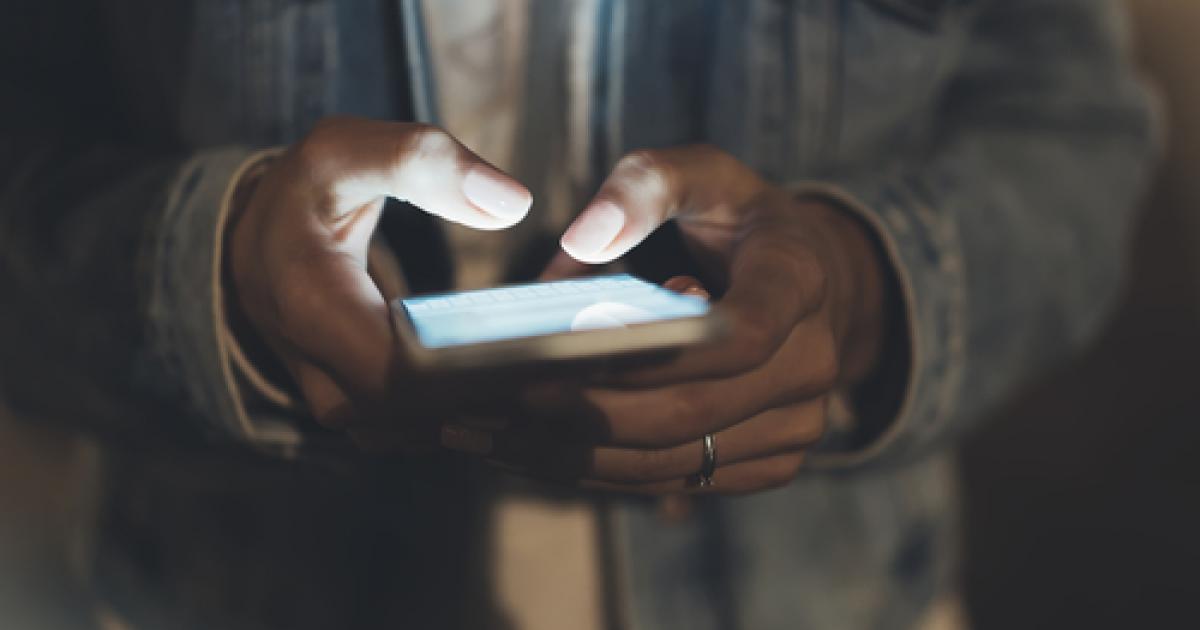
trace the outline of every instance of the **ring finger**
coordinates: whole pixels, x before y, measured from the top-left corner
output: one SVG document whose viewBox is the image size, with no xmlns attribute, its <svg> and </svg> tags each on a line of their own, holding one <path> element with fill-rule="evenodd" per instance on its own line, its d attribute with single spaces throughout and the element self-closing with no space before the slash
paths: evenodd
<svg viewBox="0 0 1200 630">
<path fill-rule="evenodd" d="M 531 472 L 558 477 L 627 484 L 669 481 L 696 473 L 701 467 L 703 439 L 664 449 L 642 449 L 580 445 L 534 438 L 520 433 L 501 434 L 494 441 L 493 459 L 529 468 Z M 802 449 L 819 439 L 824 429 L 824 396 L 816 399 L 769 409 L 714 435 L 718 448 L 718 465 L 730 465 Z"/>
<path fill-rule="evenodd" d="M 792 481 L 799 473 L 804 463 L 804 451 L 794 451 L 720 467 L 713 473 L 711 485 L 702 486 L 697 483 L 694 476 L 685 477 L 664 481 L 644 483 L 619 483 L 606 481 L 582 480 L 578 486 L 588 489 L 622 493 L 656 496 L 687 494 L 743 494 L 781 487 Z"/>
</svg>

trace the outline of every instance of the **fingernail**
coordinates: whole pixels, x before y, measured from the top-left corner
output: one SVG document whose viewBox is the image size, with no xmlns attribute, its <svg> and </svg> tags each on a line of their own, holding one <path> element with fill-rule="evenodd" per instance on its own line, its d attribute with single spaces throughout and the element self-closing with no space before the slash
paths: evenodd
<svg viewBox="0 0 1200 630">
<path fill-rule="evenodd" d="M 611 202 L 600 202 L 585 210 L 562 236 L 561 245 L 568 254 L 584 262 L 596 261 L 596 256 L 612 243 L 625 225 L 625 213 Z"/>
<path fill-rule="evenodd" d="M 703 287 L 696 285 L 686 288 L 681 292 L 685 295 L 699 297 L 708 300 L 712 297 L 710 295 Z"/>
<path fill-rule="evenodd" d="M 507 219 L 520 219 L 528 212 L 532 202 L 531 194 L 522 186 L 487 167 L 475 166 L 470 169 L 463 179 L 462 188 L 464 194 L 473 205 L 498 218 Z"/>
<path fill-rule="evenodd" d="M 489 432 L 475 430 L 459 425 L 444 425 L 441 431 L 441 442 L 444 447 L 451 450 L 478 455 L 486 455 L 492 452 L 493 446 L 492 436 Z"/>
</svg>

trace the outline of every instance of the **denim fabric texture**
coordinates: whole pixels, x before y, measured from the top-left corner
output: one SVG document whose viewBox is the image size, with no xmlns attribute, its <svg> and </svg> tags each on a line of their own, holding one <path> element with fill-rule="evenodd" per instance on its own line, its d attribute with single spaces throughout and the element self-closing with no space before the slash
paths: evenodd
<svg viewBox="0 0 1200 630">
<path fill-rule="evenodd" d="M 896 271 L 910 334 L 909 386 L 899 417 L 850 449 L 831 446 L 812 457 L 812 469 L 787 487 L 753 496 L 702 500 L 686 524 L 664 526 L 648 503 L 616 501 L 607 510 L 612 621 L 637 629 L 906 628 L 938 598 L 954 594 L 956 534 L 953 439 L 1044 368 L 1082 346 L 1100 326 L 1121 288 L 1126 236 L 1154 152 L 1152 107 L 1126 56 L 1124 25 L 1117 3 L 1103 0 L 685 0 L 599 0 L 590 153 L 596 183 L 623 152 L 704 141 L 731 152 L 774 182 L 834 199 L 874 229 Z M 113 464 L 95 574 L 102 597 L 139 627 L 255 628 L 486 627 L 479 619 L 436 602 L 487 600 L 473 530 L 488 483 L 479 472 L 441 463 L 361 461 L 302 419 L 256 406 L 242 422 L 218 348 L 214 256 L 221 201 L 232 175 L 252 150 L 294 142 L 321 116 L 338 113 L 404 118 L 410 110 L 435 119 L 437 104 L 405 78 L 430 76 L 418 45 L 420 2 L 413 0 L 113 0 L 84 3 L 18 0 L 2 25 L 0 183 L 0 394 L 23 415 L 76 426 L 107 439 Z M 282 450 L 254 426 L 289 426 L 302 445 Z M 537 29 L 556 29 L 555 21 L 532 20 Z"/>
</svg>

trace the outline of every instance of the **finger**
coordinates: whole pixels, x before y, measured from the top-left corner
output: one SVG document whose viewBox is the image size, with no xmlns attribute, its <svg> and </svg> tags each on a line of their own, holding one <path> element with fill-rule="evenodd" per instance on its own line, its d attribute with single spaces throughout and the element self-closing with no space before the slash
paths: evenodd
<svg viewBox="0 0 1200 630">
<path fill-rule="evenodd" d="M 313 363 L 293 357 L 285 361 L 288 370 L 306 402 L 308 410 L 316 421 L 326 428 L 338 429 L 348 427 L 355 419 L 355 411 L 350 398 L 331 376 Z"/>
<path fill-rule="evenodd" d="M 610 262 L 630 250 L 666 221 L 678 216 L 724 224 L 733 224 L 736 208 L 763 190 L 767 185 L 754 173 L 728 154 L 709 146 L 691 146 L 657 150 L 644 150 L 631 153 L 620 160 L 595 197 L 565 232 L 561 240 L 562 248 L 578 261 L 591 264 Z"/>
<path fill-rule="evenodd" d="M 827 324 L 822 318 L 808 322 L 823 303 L 826 287 L 824 271 L 814 255 L 807 249 L 801 236 L 791 234 L 784 230 L 764 229 L 746 239 L 734 253 L 729 290 L 714 307 L 715 315 L 726 323 L 727 335 L 715 342 L 684 350 L 667 362 L 605 374 L 604 384 L 623 387 L 648 387 L 708 378 L 719 378 L 738 374 L 762 365 L 771 359 L 796 328 L 815 325 L 818 329 Z"/>
<path fill-rule="evenodd" d="M 526 394 L 527 413 L 533 417 L 569 424 L 584 439 L 613 445 L 640 448 L 663 448 L 688 443 L 708 433 L 722 430 L 767 409 L 812 398 L 826 393 L 836 381 L 839 369 L 835 343 L 827 327 L 814 318 L 796 326 L 789 338 L 768 362 L 754 369 L 727 378 L 694 380 L 660 387 L 615 389 L 595 388 L 580 390 L 557 388 L 530 389 Z"/>
<path fill-rule="evenodd" d="M 319 408 L 314 411 L 332 422 L 341 401 L 332 392 L 338 390 L 349 400 L 356 416 L 385 417 L 403 366 L 385 299 L 367 272 L 368 245 L 386 196 L 408 200 L 435 214 L 475 227 L 495 229 L 516 223 L 528 210 L 531 196 L 521 185 L 484 162 L 442 131 L 421 125 L 349 119 L 324 120 L 265 175 L 250 203 L 267 203 L 266 211 L 246 214 L 243 234 L 258 234 L 243 250 L 243 270 L 257 264 L 259 278 L 253 280 L 258 325 L 273 343 L 314 368 L 297 370 L 297 380 Z"/>
<path fill-rule="evenodd" d="M 428 125 L 347 118 L 323 120 L 294 151 L 300 162 L 331 195 L 329 210 L 334 220 L 354 209 L 386 195 L 409 202 L 425 211 L 450 221 L 479 229 L 493 230 L 508 227 L 520 221 L 528 212 L 533 198 L 526 188 L 467 149 L 445 131 Z"/>
<path fill-rule="evenodd" d="M 526 466 L 554 478 L 582 477 L 593 480 L 627 484 L 666 481 L 694 474 L 702 467 L 702 440 L 667 449 L 635 449 L 604 446 L 583 449 L 576 445 L 513 432 L 502 432 L 485 437 L 479 434 L 466 438 L 463 433 L 452 436 L 457 442 L 445 445 L 452 449 L 490 455 L 496 459 Z M 825 428 L 824 398 L 768 410 L 714 435 L 718 448 L 718 463 L 723 466 L 800 450 L 809 446 L 820 438 Z M 477 450 L 484 443 L 488 452 L 481 453 Z"/>
<path fill-rule="evenodd" d="M 825 428 L 824 399 L 817 399 L 803 403 L 771 409 L 713 435 L 718 449 L 718 465 L 725 466 L 801 450 L 810 446 L 820 438 Z M 696 473 L 701 467 L 703 447 L 703 440 L 696 440 L 689 444 L 657 451 L 600 447 L 594 449 L 585 477 L 596 480 L 624 483 L 646 483 L 683 478 Z"/>
<path fill-rule="evenodd" d="M 407 283 L 397 257 L 381 238 L 372 241 L 368 251 L 367 260 L 367 271 L 372 280 L 379 288 L 380 292 L 389 303 L 394 300 L 407 294 Z"/>
<path fill-rule="evenodd" d="M 698 279 L 692 276 L 674 276 L 663 283 L 663 287 L 667 289 L 678 293 L 700 297 L 706 300 L 710 300 L 711 296 Z"/>
<path fill-rule="evenodd" d="M 378 288 L 353 256 L 335 249 L 316 249 L 306 254 L 298 254 L 283 267 L 279 277 L 271 285 L 274 311 L 281 342 L 299 360 L 311 364 L 327 375 L 353 400 L 355 411 L 359 415 L 376 413 L 393 392 L 393 385 L 401 360 L 390 319 L 390 312 Z M 297 376 L 318 381 L 309 370 Z"/>
<path fill-rule="evenodd" d="M 571 257 L 563 251 L 558 251 L 537 279 L 541 281 L 551 281 L 582 276 L 592 272 L 593 267 L 580 262 Z"/>
<path fill-rule="evenodd" d="M 792 335 L 766 364 L 728 378 L 691 380 L 687 382 L 644 389 L 589 389 L 582 392 L 583 401 L 592 416 L 577 416 L 581 422 L 590 422 L 590 429 L 608 443 L 646 448 L 659 448 L 687 443 L 708 433 L 720 431 L 767 409 L 825 394 L 834 384 L 839 369 L 833 337 L 817 323 L 802 323 L 792 330 Z"/>
<path fill-rule="evenodd" d="M 371 413 L 361 413 L 357 405 L 335 378 L 318 366 L 302 359 L 290 358 L 285 363 L 307 404 L 307 408 L 317 423 L 329 429 L 345 430 L 361 450 L 372 453 L 413 452 L 430 449 L 436 445 L 435 434 L 429 431 L 433 425 L 416 413 L 410 413 L 410 417 L 400 418 L 378 413 L 378 409 L 370 409 Z M 502 424 L 480 424 L 494 431 L 503 428 Z"/>
<path fill-rule="evenodd" d="M 616 493 L 657 496 L 684 494 L 705 494 L 738 495 L 778 488 L 791 483 L 801 471 L 805 460 L 802 452 L 777 455 L 762 459 L 717 468 L 712 477 L 712 484 L 701 487 L 694 476 L 666 481 L 641 484 L 624 484 L 593 480 L 584 480 L 576 484 L 582 488 Z"/>
</svg>

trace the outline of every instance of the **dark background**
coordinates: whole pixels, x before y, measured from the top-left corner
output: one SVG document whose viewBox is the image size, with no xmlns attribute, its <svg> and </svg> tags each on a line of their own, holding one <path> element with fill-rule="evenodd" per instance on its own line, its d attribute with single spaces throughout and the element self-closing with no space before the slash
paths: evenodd
<svg viewBox="0 0 1200 630">
<path fill-rule="evenodd" d="M 967 593 L 973 624 L 981 630 L 1023 628 L 1121 628 L 1200 627 L 1200 443 L 1200 3 L 1195 0 L 1133 0 L 1142 63 L 1161 87 L 1168 121 L 1166 164 L 1138 222 L 1130 291 L 1117 316 L 1093 349 L 1002 411 L 968 443 L 961 458 L 967 499 Z"/>
<path fill-rule="evenodd" d="M 966 592 L 973 625 L 979 629 L 1200 627 L 1194 608 L 1200 594 L 1200 310 L 1200 0 L 1131 0 L 1143 64 L 1162 89 L 1169 132 L 1164 167 L 1139 219 L 1129 294 L 1109 327 L 1092 349 L 1010 405 L 967 442 L 961 462 L 966 496 Z M 0 405 L 0 627 L 76 627 L 88 600 L 70 576 L 78 572 L 86 541 L 89 489 L 98 469 L 95 449 L 74 438 L 10 421 Z"/>
</svg>

